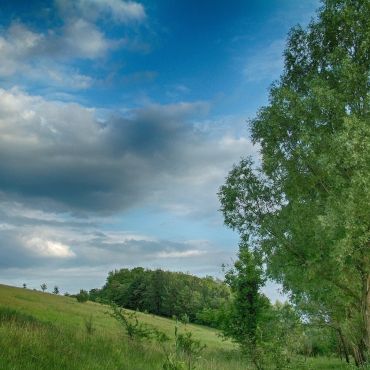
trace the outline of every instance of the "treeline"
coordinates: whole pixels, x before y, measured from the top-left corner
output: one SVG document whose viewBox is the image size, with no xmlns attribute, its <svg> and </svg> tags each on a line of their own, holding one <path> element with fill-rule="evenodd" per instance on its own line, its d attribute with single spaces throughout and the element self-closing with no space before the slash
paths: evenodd
<svg viewBox="0 0 370 370">
<path fill-rule="evenodd" d="M 315 322 L 308 323 L 302 320 L 301 312 L 289 303 L 272 303 L 259 291 L 264 282 L 258 267 L 253 260 L 244 260 L 248 254 L 239 258 L 234 268 L 226 273 L 225 282 L 209 276 L 202 278 L 179 272 L 172 272 L 159 269 L 151 270 L 138 267 L 131 269 L 122 269 L 109 272 L 106 283 L 101 289 L 93 289 L 88 292 L 82 290 L 75 296 L 79 302 L 90 300 L 148 313 L 204 325 L 220 329 L 223 336 L 241 344 L 241 348 L 248 358 L 253 358 L 253 353 L 257 353 L 259 357 L 252 360 L 261 364 L 269 363 L 273 357 L 279 358 L 279 364 L 284 368 L 284 364 L 294 361 L 297 355 L 305 357 L 322 355 L 329 356 L 342 356 L 343 352 L 335 332 Z M 258 331 L 258 340 L 250 341 Z"/>
<path fill-rule="evenodd" d="M 219 327 L 223 308 L 230 299 L 230 288 L 221 281 L 209 276 L 202 278 L 179 272 L 164 271 L 160 269 L 152 270 L 137 267 L 132 269 L 122 269 L 113 271 L 108 274 L 107 281 L 103 288 L 90 290 L 89 295 L 90 300 L 102 302 L 113 302 L 122 307 L 172 318 L 176 316 L 177 318 L 214 327 Z"/>
</svg>

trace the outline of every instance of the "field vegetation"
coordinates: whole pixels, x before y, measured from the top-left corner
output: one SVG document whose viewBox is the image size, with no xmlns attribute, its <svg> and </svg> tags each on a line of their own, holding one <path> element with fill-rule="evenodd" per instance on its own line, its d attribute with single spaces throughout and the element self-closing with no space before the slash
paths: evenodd
<svg viewBox="0 0 370 370">
<path fill-rule="evenodd" d="M 109 306 L 92 302 L 80 303 L 73 297 L 67 297 L 19 288 L 0 285 L 0 362 L 2 370 L 28 370 L 92 369 L 122 369 L 139 370 L 162 369 L 166 359 L 162 346 L 157 341 L 137 340 L 130 340 L 118 322 L 106 313 L 111 311 Z M 194 339 L 206 346 L 194 363 L 195 369 L 204 370 L 253 369 L 252 365 L 240 352 L 234 343 L 220 339 L 218 330 L 194 324 L 180 324 L 180 333 L 191 332 Z M 171 338 L 172 342 L 165 344 L 170 349 L 175 339 L 175 320 L 138 312 L 137 316 L 139 321 L 161 331 Z M 345 363 L 336 358 L 328 358 L 322 357 L 305 359 L 301 358 L 302 369 L 348 369 Z"/>
</svg>

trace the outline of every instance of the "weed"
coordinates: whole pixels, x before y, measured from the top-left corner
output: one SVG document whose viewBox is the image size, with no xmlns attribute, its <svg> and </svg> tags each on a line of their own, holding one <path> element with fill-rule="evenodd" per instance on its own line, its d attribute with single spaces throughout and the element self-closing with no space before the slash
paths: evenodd
<svg viewBox="0 0 370 370">
<path fill-rule="evenodd" d="M 90 315 L 86 320 L 85 318 L 84 323 L 86 331 L 88 335 L 93 335 L 96 330 L 96 328 L 94 327 L 92 315 Z"/>
</svg>

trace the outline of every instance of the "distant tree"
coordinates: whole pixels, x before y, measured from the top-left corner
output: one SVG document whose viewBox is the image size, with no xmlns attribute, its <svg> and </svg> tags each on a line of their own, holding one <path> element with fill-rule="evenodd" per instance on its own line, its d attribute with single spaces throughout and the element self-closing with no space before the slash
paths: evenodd
<svg viewBox="0 0 370 370">
<path fill-rule="evenodd" d="M 23 288 L 26 289 L 27 287 L 26 283 L 23 283 Z"/>
<path fill-rule="evenodd" d="M 105 286 L 101 289 L 94 289 L 90 291 L 89 299 L 105 303 L 112 302 L 116 303 L 118 306 L 164 316 L 169 317 L 175 316 L 180 318 L 184 315 L 188 316 L 190 322 L 194 322 L 217 327 L 218 323 L 218 313 L 223 304 L 230 298 L 230 290 L 226 284 L 219 280 L 213 279 L 211 277 L 201 278 L 184 273 L 165 271 L 158 269 L 153 271 L 137 267 L 130 270 L 126 269 L 117 270 L 109 273 Z"/>
<path fill-rule="evenodd" d="M 42 291 L 45 292 L 47 290 L 47 286 L 46 283 L 42 283 L 40 286 Z"/>
<path fill-rule="evenodd" d="M 87 302 L 89 299 L 89 293 L 85 290 L 81 289 L 79 293 L 76 296 L 77 301 L 81 303 Z"/>
<path fill-rule="evenodd" d="M 58 286 L 55 286 L 53 290 L 53 294 L 58 295 L 59 294 L 59 290 Z"/>
</svg>

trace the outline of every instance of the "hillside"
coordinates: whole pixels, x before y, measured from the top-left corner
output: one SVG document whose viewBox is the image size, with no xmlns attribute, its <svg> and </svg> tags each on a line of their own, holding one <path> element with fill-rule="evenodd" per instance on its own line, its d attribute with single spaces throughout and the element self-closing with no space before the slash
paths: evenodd
<svg viewBox="0 0 370 370">
<path fill-rule="evenodd" d="M 54 369 L 94 369 L 98 370 L 109 369 L 121 369 L 140 370 L 161 369 L 164 361 L 163 350 L 156 344 L 130 342 L 114 319 L 107 315 L 108 307 L 93 302 L 79 303 L 73 298 L 24 289 L 0 285 L 0 365 L 1 370 Z M 198 370 L 247 369 L 235 346 L 231 343 L 222 341 L 218 336 L 216 330 L 196 325 L 187 325 L 195 338 L 207 345 L 197 365 Z M 139 320 L 154 326 L 173 338 L 174 321 L 153 315 L 138 313 Z M 318 360 L 307 368 L 318 369 L 341 369 L 341 363 L 334 360 L 329 362 Z M 88 334 L 85 323 L 91 318 L 95 330 L 93 334 Z"/>
</svg>

